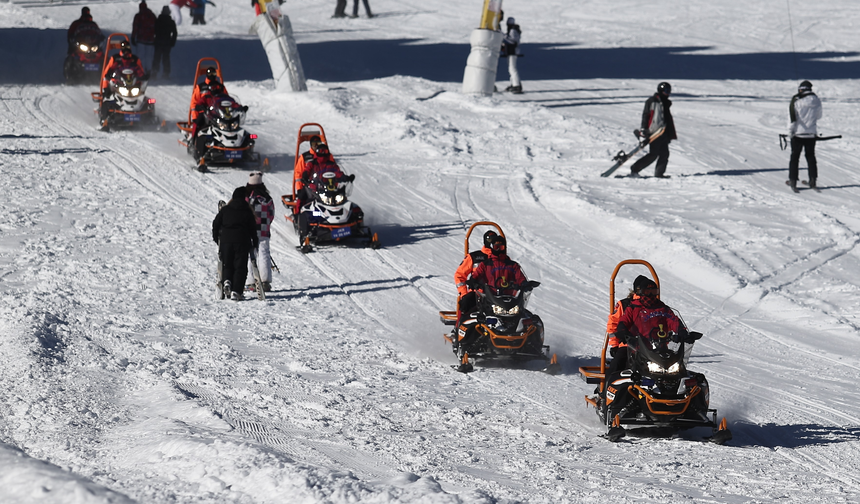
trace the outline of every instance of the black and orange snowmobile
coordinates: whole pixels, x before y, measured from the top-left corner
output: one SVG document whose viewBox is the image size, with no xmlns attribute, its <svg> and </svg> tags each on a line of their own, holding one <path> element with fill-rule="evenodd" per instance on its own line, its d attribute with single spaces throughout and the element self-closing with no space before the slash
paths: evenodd
<svg viewBox="0 0 860 504">
<path fill-rule="evenodd" d="M 549 355 L 549 346 L 544 345 L 544 325 L 539 316 L 526 309 L 527 304 L 532 290 L 541 284 L 535 281 L 529 281 L 511 294 L 505 294 L 486 285 L 479 286 L 474 292 L 477 301 L 473 307 L 465 308 L 468 312 L 460 315 L 458 325 L 458 311 L 439 311 L 440 319 L 446 325 L 454 326 L 451 333 L 442 335 L 451 345 L 460 362 L 456 369 L 465 373 L 472 371 L 475 360 L 496 360 L 503 359 L 515 362 L 538 360 L 549 361 L 544 371 L 554 375 L 561 370 L 555 354 Z M 496 229 L 498 235 L 504 237 L 504 233 L 498 224 L 488 221 L 481 221 L 472 224 L 466 234 L 464 245 L 465 256 L 469 255 L 469 240 L 474 229 L 479 226 L 489 226 Z"/>
<path fill-rule="evenodd" d="M 656 427 L 672 433 L 696 427 L 708 427 L 713 430 L 708 440 L 721 445 L 732 438 L 725 417 L 718 424 L 716 409 L 709 409 L 709 385 L 704 375 L 688 370 L 687 365 L 694 341 L 701 337 L 701 333 L 691 332 L 685 337 L 647 338 L 637 334 L 629 338 L 626 347 L 620 346 L 617 351 L 627 351 L 627 368 L 615 370 L 610 377 L 607 356 L 611 334 L 606 331 L 600 355 L 600 366 L 580 366 L 580 373 L 587 383 L 598 385 L 594 394 L 586 396 L 586 403 L 595 407 L 600 418 L 607 428 L 606 438 L 614 442 L 627 435 L 626 427 Z M 645 260 L 631 259 L 620 262 L 613 271 L 610 281 L 610 315 L 616 310 L 615 281 L 620 269 L 626 265 L 641 265 L 647 268 L 659 289 L 660 283 L 654 268 Z"/>
</svg>

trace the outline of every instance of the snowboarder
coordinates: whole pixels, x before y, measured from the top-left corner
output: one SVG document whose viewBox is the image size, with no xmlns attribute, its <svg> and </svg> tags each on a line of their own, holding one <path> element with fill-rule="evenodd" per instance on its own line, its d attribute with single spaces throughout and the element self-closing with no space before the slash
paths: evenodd
<svg viewBox="0 0 860 504">
<path fill-rule="evenodd" d="M 504 90 L 517 94 L 522 94 L 522 88 L 517 66 L 517 59 L 521 56 L 519 52 L 519 48 L 521 33 L 520 27 L 512 16 L 507 18 L 507 30 L 504 40 L 503 38 L 502 57 L 508 57 L 508 70 L 510 78 L 510 85 Z"/>
<path fill-rule="evenodd" d="M 155 15 L 147 6 L 146 2 L 142 1 L 139 5 L 139 12 L 134 16 L 131 37 L 131 44 L 135 46 L 141 43 L 139 54 L 145 68 L 151 66 L 150 63 L 152 56 L 152 48 L 155 42 L 155 25 L 157 19 Z"/>
<path fill-rule="evenodd" d="M 67 32 L 68 53 L 71 54 L 74 50 L 78 39 L 88 36 L 94 40 L 97 40 L 99 43 L 105 38 L 98 26 L 93 20 L 88 7 L 82 7 L 80 17 L 72 22 Z"/>
<path fill-rule="evenodd" d="M 667 82 L 661 82 L 657 88 L 657 92 L 646 101 L 643 112 L 640 133 L 643 142 L 648 142 L 652 133 L 665 128 L 662 134 L 650 142 L 650 153 L 637 160 L 631 167 L 631 177 L 639 177 L 638 173 L 656 160 L 655 177 L 662 178 L 669 178 L 665 173 L 669 157 L 669 143 L 677 138 L 674 123 L 670 109 L 672 103 L 669 99 L 671 92 L 671 85 Z"/>
<path fill-rule="evenodd" d="M 275 211 L 274 203 L 262 179 L 263 173 L 258 171 L 250 174 L 248 183 L 245 187 L 246 193 L 246 199 L 254 212 L 257 223 L 257 230 L 258 244 L 256 258 L 264 292 L 269 292 L 271 288 L 272 272 L 272 264 L 270 250 L 271 225 L 274 219 Z"/>
<path fill-rule="evenodd" d="M 235 189 L 229 202 L 217 214 L 212 225 L 213 240 L 219 244 L 219 257 L 222 263 L 222 271 L 223 281 L 222 288 L 226 298 L 236 300 L 244 299 L 243 290 L 248 273 L 249 251 L 258 247 L 257 223 L 253 211 L 246 201 L 246 190 L 243 186 Z"/>
<path fill-rule="evenodd" d="M 359 0 L 353 0 L 353 12 L 350 18 L 357 18 L 358 16 L 359 4 Z M 362 0 L 368 19 L 373 17 L 369 5 L 369 0 Z"/>
<path fill-rule="evenodd" d="M 789 133 L 791 140 L 791 151 L 789 167 L 789 183 L 793 191 L 798 192 L 797 187 L 800 154 L 804 151 L 808 166 L 809 187 L 816 188 L 817 166 L 815 152 L 817 125 L 817 120 L 822 117 L 822 107 L 819 98 L 812 91 L 811 81 L 805 80 L 798 85 L 798 93 L 791 98 L 789 109 L 790 120 Z"/>
<path fill-rule="evenodd" d="M 170 54 L 171 50 L 175 45 L 177 37 L 177 31 L 176 24 L 171 17 L 169 7 L 164 5 L 161 13 L 158 17 L 155 24 L 154 53 L 152 69 L 152 78 L 155 79 L 160 69 L 163 65 L 163 78 L 170 78 L 171 66 Z"/>
</svg>

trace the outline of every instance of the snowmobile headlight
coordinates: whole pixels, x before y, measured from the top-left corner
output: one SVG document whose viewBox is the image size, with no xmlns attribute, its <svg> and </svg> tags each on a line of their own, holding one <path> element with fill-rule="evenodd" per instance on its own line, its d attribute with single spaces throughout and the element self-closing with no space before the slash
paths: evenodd
<svg viewBox="0 0 860 504">
<path fill-rule="evenodd" d="M 140 88 L 138 87 L 134 87 L 136 88 L 131 88 L 130 93 L 131 96 L 138 96 L 140 92 Z"/>
<path fill-rule="evenodd" d="M 333 196 L 324 194 L 320 194 L 320 200 L 321 200 L 323 204 L 331 206 L 334 205 L 338 204 L 338 195 Z"/>
<path fill-rule="evenodd" d="M 336 204 L 340 204 L 344 202 L 345 198 L 346 197 L 342 194 L 337 194 L 334 198 L 335 205 Z"/>
<path fill-rule="evenodd" d="M 648 371 L 653 374 L 677 374 L 680 370 L 680 363 L 676 362 L 667 368 L 665 368 L 656 363 L 650 361 L 647 363 Z"/>
<path fill-rule="evenodd" d="M 119 93 L 123 96 L 129 96 L 130 94 L 130 92 L 128 88 L 123 86 L 118 88 Z"/>
<path fill-rule="evenodd" d="M 520 309 L 519 306 L 515 306 L 509 309 L 506 309 L 501 306 L 497 305 L 493 305 L 493 310 L 494 314 L 502 316 L 509 315 L 514 315 L 518 314 Z"/>
<path fill-rule="evenodd" d="M 79 47 L 82 51 L 87 52 L 89 51 L 89 47 L 85 44 L 80 44 Z"/>
</svg>

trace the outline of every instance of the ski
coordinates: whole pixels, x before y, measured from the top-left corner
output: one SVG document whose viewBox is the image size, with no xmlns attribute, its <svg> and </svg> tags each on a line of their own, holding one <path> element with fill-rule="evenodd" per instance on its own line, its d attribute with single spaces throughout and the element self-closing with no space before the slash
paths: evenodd
<svg viewBox="0 0 860 504">
<path fill-rule="evenodd" d="M 628 153 L 622 150 L 617 153 L 612 159 L 612 160 L 617 162 L 613 166 L 601 174 L 601 177 L 607 177 L 617 170 L 618 168 L 634 155 L 644 148 L 644 147 L 649 144 L 641 142 L 632 150 Z M 653 141 L 663 134 L 665 128 L 661 128 L 652 134 L 649 138 L 649 143 Z M 638 129 L 633 132 L 637 138 L 641 138 L 641 133 Z"/>
<path fill-rule="evenodd" d="M 250 253 L 250 259 L 252 267 L 253 276 L 255 281 L 255 288 L 257 295 L 258 300 L 264 301 L 266 299 L 262 281 L 260 273 L 257 264 L 257 258 L 256 251 L 252 249 Z"/>
<path fill-rule="evenodd" d="M 219 243 L 219 248 L 217 266 L 217 288 L 216 299 L 221 300 L 225 299 L 225 293 L 223 287 L 223 265 L 220 259 L 220 241 Z M 218 211 L 220 212 L 223 207 L 227 204 L 224 200 L 218 200 Z"/>
</svg>

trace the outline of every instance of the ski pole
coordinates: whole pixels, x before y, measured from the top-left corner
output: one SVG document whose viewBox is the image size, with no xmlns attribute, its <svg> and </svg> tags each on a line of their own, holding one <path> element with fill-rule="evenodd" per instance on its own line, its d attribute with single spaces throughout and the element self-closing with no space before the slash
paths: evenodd
<svg viewBox="0 0 860 504">
<path fill-rule="evenodd" d="M 270 257 L 272 268 L 279 273 L 280 273 L 280 271 L 273 258 L 271 257 Z"/>
<path fill-rule="evenodd" d="M 785 150 L 790 143 L 789 136 L 786 134 L 779 134 L 780 142 L 780 146 L 781 150 Z M 818 135 L 820 136 L 814 137 L 816 141 L 825 141 L 835 139 L 841 139 L 843 135 L 824 136 Z"/>
</svg>

